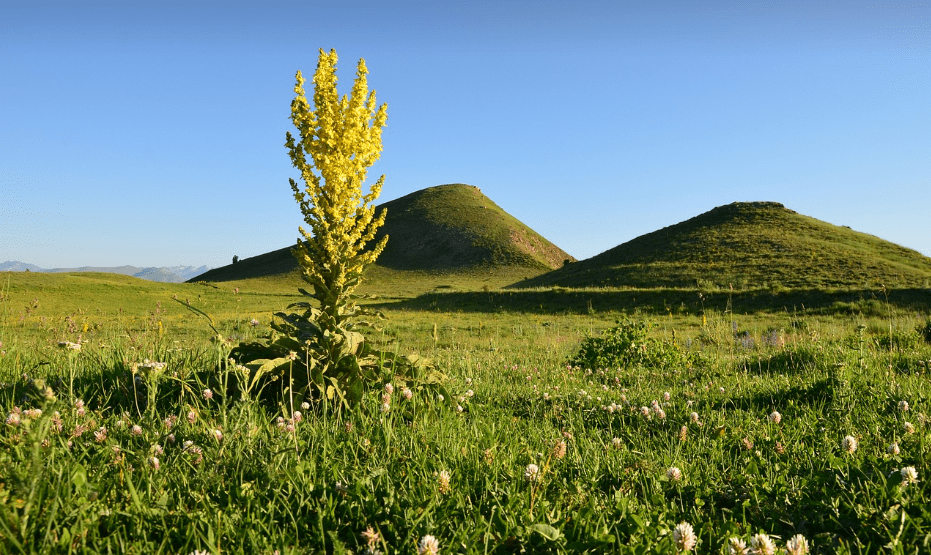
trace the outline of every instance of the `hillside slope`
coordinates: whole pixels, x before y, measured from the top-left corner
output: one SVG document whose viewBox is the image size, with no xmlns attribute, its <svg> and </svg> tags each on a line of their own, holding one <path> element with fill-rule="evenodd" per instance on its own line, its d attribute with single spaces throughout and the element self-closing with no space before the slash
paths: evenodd
<svg viewBox="0 0 931 555">
<path fill-rule="evenodd" d="M 385 225 L 379 230 L 376 241 L 386 234 L 390 237 L 387 245 L 375 264 L 375 270 L 387 270 L 452 274 L 464 272 L 511 273 L 517 270 L 526 275 L 534 275 L 560 267 L 565 261 L 573 258 L 499 207 L 476 187 L 462 184 L 451 184 L 427 188 L 378 206 L 387 210 Z M 289 246 L 207 272 L 197 277 L 195 281 L 230 281 L 282 275 L 297 272 L 297 264 L 290 252 Z"/>
<path fill-rule="evenodd" d="M 739 289 L 766 288 L 875 288 L 883 284 L 889 287 L 928 287 L 931 282 L 931 259 L 917 252 L 869 235 L 802 215 L 773 202 L 738 202 L 715 208 L 691 219 L 636 238 L 589 259 L 516 283 L 511 287 L 625 287 L 726 288 L 730 286 Z"/>
</svg>

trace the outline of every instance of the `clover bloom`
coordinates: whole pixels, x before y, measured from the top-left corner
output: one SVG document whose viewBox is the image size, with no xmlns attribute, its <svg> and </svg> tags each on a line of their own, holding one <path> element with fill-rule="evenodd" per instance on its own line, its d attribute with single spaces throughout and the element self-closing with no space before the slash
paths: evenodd
<svg viewBox="0 0 931 555">
<path fill-rule="evenodd" d="M 673 540 L 675 544 L 677 552 L 689 551 L 693 549 L 698 541 L 691 525 L 683 521 L 674 528 L 673 533 Z"/>
<path fill-rule="evenodd" d="M 666 471 L 666 477 L 672 482 L 678 482 L 681 480 L 682 476 L 681 470 L 677 467 L 673 466 Z"/>
<path fill-rule="evenodd" d="M 418 547 L 418 555 L 438 555 L 439 551 L 439 542 L 433 535 L 426 535 L 422 537 Z"/>
<path fill-rule="evenodd" d="M 841 445 L 842 450 L 850 454 L 854 453 L 858 447 L 858 443 L 856 439 L 852 436 L 848 435 L 843 438 Z"/>
<path fill-rule="evenodd" d="M 897 443 L 893 443 L 889 445 L 886 452 L 892 455 L 899 455 L 900 453 L 900 448 L 898 444 Z"/>
<path fill-rule="evenodd" d="M 529 482 L 538 482 L 541 477 L 540 469 L 536 464 L 530 463 L 525 469 L 524 475 L 525 479 Z"/>
<path fill-rule="evenodd" d="M 449 493 L 451 489 L 450 482 L 451 476 L 449 470 L 443 470 L 439 472 L 438 479 L 438 488 L 440 493 L 443 494 Z"/>
<path fill-rule="evenodd" d="M 904 400 L 900 400 L 898 404 L 898 409 L 903 412 L 905 412 L 909 410 L 909 406 L 908 402 Z"/>
<path fill-rule="evenodd" d="M 751 547 L 750 553 L 754 555 L 775 555 L 776 551 L 776 546 L 772 539 L 766 533 L 760 533 L 753 536 L 750 543 Z"/>
<path fill-rule="evenodd" d="M 748 555 L 748 551 L 747 546 L 743 539 L 736 537 L 732 537 L 728 539 L 727 546 L 727 551 L 728 555 Z"/>
<path fill-rule="evenodd" d="M 785 548 L 788 555 L 804 555 L 808 553 L 809 547 L 806 538 L 800 534 L 795 534 L 786 544 Z"/>
<path fill-rule="evenodd" d="M 916 468 L 911 466 L 903 467 L 900 472 L 902 479 L 902 484 L 905 486 L 912 484 L 918 483 L 918 476 Z"/>
<path fill-rule="evenodd" d="M 769 420 L 775 424 L 779 424 L 780 423 L 782 419 L 782 415 L 777 411 L 773 411 L 769 416 Z"/>
</svg>

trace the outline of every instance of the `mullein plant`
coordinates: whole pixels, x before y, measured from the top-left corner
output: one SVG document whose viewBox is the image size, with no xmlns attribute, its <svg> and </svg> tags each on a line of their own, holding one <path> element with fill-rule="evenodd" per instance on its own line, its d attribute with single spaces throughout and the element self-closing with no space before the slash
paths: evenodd
<svg viewBox="0 0 931 555">
<path fill-rule="evenodd" d="M 337 53 L 320 50 L 314 81 L 313 108 L 308 101 L 301 72 L 297 72 L 290 118 L 299 136 L 287 132 L 285 146 L 303 184 L 290 178 L 290 185 L 309 230 L 299 225 L 300 237 L 292 251 L 299 264 L 303 279 L 312 286 L 312 291 L 299 290 L 313 301 L 291 304 L 299 313 L 276 313 L 271 337 L 265 342 L 240 344 L 231 355 L 251 370 L 251 380 L 246 389 L 251 391 L 264 376 L 283 377 L 293 406 L 295 395 L 326 399 L 346 407 L 354 405 L 363 397 L 366 382 L 376 382 L 382 374 L 403 372 L 414 380 L 427 363 L 421 359 L 375 352 L 356 329 L 364 323 L 362 316 L 380 316 L 356 305 L 354 291 L 362 281 L 365 267 L 375 261 L 386 245 L 387 235 L 375 242 L 375 234 L 385 221 L 386 210 L 376 213 L 374 204 L 384 183 L 384 174 L 363 194 L 368 168 L 378 160 L 382 151 L 382 130 L 387 120 L 387 104 L 377 105 L 375 93 L 368 90 L 365 60 L 360 58 L 350 96 L 338 96 L 336 71 Z M 430 373 L 430 382 L 438 382 L 440 376 Z"/>
</svg>

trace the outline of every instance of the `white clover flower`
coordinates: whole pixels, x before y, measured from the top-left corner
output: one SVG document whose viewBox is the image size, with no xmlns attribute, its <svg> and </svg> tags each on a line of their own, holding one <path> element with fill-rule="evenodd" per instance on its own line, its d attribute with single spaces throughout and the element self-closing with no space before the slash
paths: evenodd
<svg viewBox="0 0 931 555">
<path fill-rule="evenodd" d="M 897 443 L 893 443 L 889 445 L 886 452 L 892 455 L 899 455 L 900 453 L 900 448 L 898 444 Z"/>
<path fill-rule="evenodd" d="M 667 391 L 666 393 L 665 391 L 663 395 L 664 401 L 668 401 L 667 402 L 671 400 L 671 394 Z"/>
<path fill-rule="evenodd" d="M 903 412 L 905 412 L 909 410 L 909 406 L 908 402 L 904 400 L 900 400 L 898 404 L 898 409 Z"/>
<path fill-rule="evenodd" d="M 440 394 L 437 396 L 439 401 L 441 402 L 445 401 L 445 397 L 441 394 Z"/>
<path fill-rule="evenodd" d="M 527 481 L 532 483 L 537 482 L 541 479 L 541 475 L 539 467 L 535 464 L 531 463 L 527 465 L 524 474 L 524 476 Z"/>
<path fill-rule="evenodd" d="M 310 403 L 306 401 L 304 401 L 303 403 L 302 401 L 301 408 L 304 410 L 309 410 L 310 408 Z"/>
<path fill-rule="evenodd" d="M 385 384 L 384 388 L 385 392 L 389 395 L 393 394 L 394 390 L 394 387 L 390 382 Z"/>
<path fill-rule="evenodd" d="M 770 421 L 776 424 L 780 423 L 782 419 L 782 415 L 777 411 L 773 411 L 768 417 Z"/>
<path fill-rule="evenodd" d="M 841 445 L 842 450 L 850 454 L 854 453 L 858 447 L 858 443 L 855 437 L 848 435 L 843 438 Z"/>
<path fill-rule="evenodd" d="M 413 397 L 413 393 L 411 389 L 405 387 L 402 391 L 402 395 L 406 400 L 410 401 Z"/>
<path fill-rule="evenodd" d="M 911 466 L 903 467 L 900 472 L 902 479 L 902 485 L 905 486 L 912 484 L 918 483 L 918 474 L 916 468 Z"/>
<path fill-rule="evenodd" d="M 751 546 L 750 553 L 754 555 L 775 555 L 776 551 L 776 546 L 772 539 L 766 533 L 760 533 L 751 537 L 750 546 Z"/>
<path fill-rule="evenodd" d="M 450 482 L 451 476 L 449 470 L 443 470 L 439 472 L 438 479 L 438 488 L 440 493 L 444 494 L 449 493 L 451 489 Z"/>
<path fill-rule="evenodd" d="M 666 418 L 666 414 L 664 410 L 660 408 L 656 408 L 655 407 L 654 412 L 659 419 L 664 419 Z"/>
<path fill-rule="evenodd" d="M 905 421 L 903 425 L 903 428 L 906 434 L 910 434 L 914 433 L 915 429 L 913 425 L 909 422 Z"/>
<path fill-rule="evenodd" d="M 728 555 L 748 555 L 748 551 L 747 546 L 743 539 L 736 537 L 732 537 L 728 539 L 727 546 L 727 551 Z"/>
<path fill-rule="evenodd" d="M 666 476 L 669 481 L 674 482 L 679 482 L 682 477 L 682 471 L 677 467 L 673 466 L 666 470 Z"/>
<path fill-rule="evenodd" d="M 154 470 L 157 471 L 160 469 L 160 462 L 158 458 L 154 456 L 153 456 L 148 459 L 149 464 L 153 467 Z"/>
<path fill-rule="evenodd" d="M 612 446 L 617 449 L 621 448 L 622 444 L 622 440 L 618 437 L 614 437 L 612 440 Z"/>
<path fill-rule="evenodd" d="M 223 439 L 223 435 L 220 429 L 213 429 L 212 434 L 218 442 L 222 440 Z"/>
<path fill-rule="evenodd" d="M 673 534 L 673 539 L 677 552 L 691 551 L 695 546 L 697 542 L 697 538 L 691 525 L 684 521 L 674 527 Z"/>
<path fill-rule="evenodd" d="M 809 548 L 808 543 L 805 537 L 801 534 L 797 534 L 787 541 L 785 549 L 788 555 L 807 555 Z"/>
<path fill-rule="evenodd" d="M 692 412 L 690 415 L 690 422 L 695 423 L 699 423 L 699 414 L 696 412 Z"/>
<path fill-rule="evenodd" d="M 385 413 L 389 412 L 391 407 L 390 404 L 391 403 L 382 403 L 381 406 L 381 412 Z"/>
<path fill-rule="evenodd" d="M 461 405 L 457 405 L 456 409 L 457 413 L 461 413 L 465 410 L 464 409 Z"/>
<path fill-rule="evenodd" d="M 186 416 L 187 419 L 190 424 L 194 424 L 196 420 L 197 416 L 196 412 L 192 409 L 193 410 L 189 410 Z"/>
<path fill-rule="evenodd" d="M 14 426 L 18 426 L 21 422 L 21 417 L 20 413 L 13 412 L 8 415 L 5 421 L 7 425 Z"/>
<path fill-rule="evenodd" d="M 96 431 L 94 433 L 95 439 L 97 443 L 103 443 L 107 438 L 107 430 L 105 427 L 101 427 Z"/>
<path fill-rule="evenodd" d="M 466 397 L 468 397 L 470 398 L 474 396 L 474 391 L 470 389 L 466 392 Z"/>
<path fill-rule="evenodd" d="M 133 425 L 131 429 L 131 431 L 132 435 L 137 436 L 142 435 L 143 431 L 140 425 Z"/>
<path fill-rule="evenodd" d="M 203 390 L 203 396 L 205 400 L 211 400 L 213 397 L 213 393 L 211 389 L 207 388 Z"/>
<path fill-rule="evenodd" d="M 159 456 L 164 454 L 164 451 L 162 447 L 158 444 L 153 444 L 151 448 L 151 452 Z"/>
<path fill-rule="evenodd" d="M 651 416 L 651 409 L 645 406 L 640 407 L 640 411 L 643 417 L 648 418 Z"/>
<path fill-rule="evenodd" d="M 418 555 L 439 555 L 439 542 L 433 535 L 426 535 L 422 537 L 418 547 Z"/>
</svg>

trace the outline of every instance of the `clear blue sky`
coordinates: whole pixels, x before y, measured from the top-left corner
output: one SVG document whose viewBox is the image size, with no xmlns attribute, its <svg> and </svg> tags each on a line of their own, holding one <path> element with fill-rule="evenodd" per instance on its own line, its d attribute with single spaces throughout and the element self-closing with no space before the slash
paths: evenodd
<svg viewBox="0 0 931 555">
<path fill-rule="evenodd" d="M 387 175 L 380 203 L 432 185 L 461 182 L 476 185 L 500 206 L 580 260 L 639 236 L 734 201 L 773 200 L 803 214 L 865 232 L 931 254 L 931 5 L 848 2 L 665 2 L 661 1 L 359 2 L 36 2 L 0 2 L 0 260 L 19 260 L 45 267 L 108 266 L 219 265 L 293 244 L 302 218 L 286 181 L 295 174 L 283 146 L 296 70 L 312 75 L 319 48 L 338 50 L 341 86 L 350 86 L 358 58 L 367 59 L 370 86 L 389 107 L 383 154 L 369 176 Z"/>
</svg>

